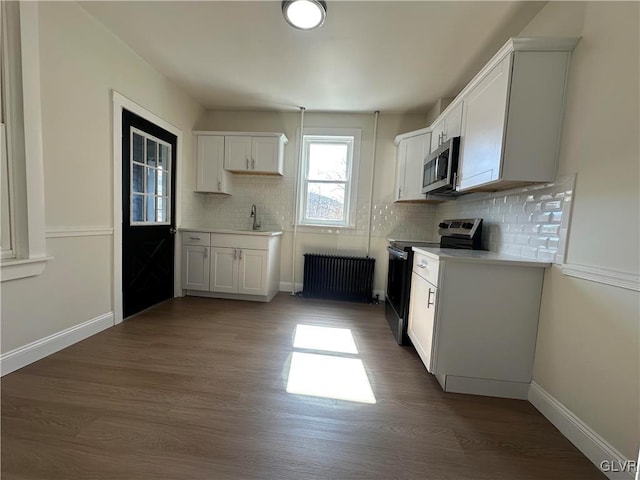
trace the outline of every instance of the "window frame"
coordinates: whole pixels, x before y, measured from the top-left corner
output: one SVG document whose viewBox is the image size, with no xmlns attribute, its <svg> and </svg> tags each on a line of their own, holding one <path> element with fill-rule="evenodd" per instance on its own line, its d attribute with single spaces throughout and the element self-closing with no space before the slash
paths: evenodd
<svg viewBox="0 0 640 480">
<path fill-rule="evenodd" d="M 299 181 L 299 196 L 298 201 L 299 209 L 296 221 L 298 226 L 311 227 L 356 228 L 356 220 L 357 192 L 362 130 L 354 128 L 304 128 L 302 138 L 302 148 L 298 148 L 300 170 Z M 311 180 L 307 179 L 309 168 L 309 146 L 313 141 L 307 142 L 307 138 L 315 138 L 319 139 L 326 138 L 325 142 L 320 141 L 316 143 L 346 143 L 350 140 L 350 158 L 347 158 L 347 177 L 344 181 L 340 180 Z M 308 183 L 344 183 L 345 187 L 344 214 L 344 221 L 335 221 L 320 219 L 311 219 L 306 217 L 306 209 L 308 198 Z"/>
<path fill-rule="evenodd" d="M 2 19 L 4 40 L 2 46 L 6 60 L 2 67 L 5 72 L 5 101 L 7 145 L 7 162 L 11 172 L 10 202 L 12 207 L 13 243 L 14 256 L 0 259 L 0 278 L 1 282 L 40 275 L 51 257 L 46 254 L 44 197 L 44 180 L 41 99 L 38 6 L 37 2 L 3 2 Z"/>
<path fill-rule="evenodd" d="M 172 148 L 171 144 L 137 128 L 131 126 L 130 135 L 130 157 L 129 161 L 130 173 L 130 179 L 129 183 L 130 195 L 129 205 L 130 213 L 130 226 L 135 227 L 140 226 L 171 225 L 171 200 L 172 191 L 171 186 Z M 134 164 L 143 166 L 143 192 L 140 194 L 145 198 L 152 195 L 156 198 L 155 207 L 155 211 L 157 215 L 157 198 L 160 197 L 166 199 L 167 220 L 163 222 L 157 221 L 150 221 L 146 219 L 146 202 L 143 202 L 143 209 L 145 220 L 141 221 L 134 221 L 133 208 L 133 199 L 134 195 L 141 195 L 133 190 L 133 183 L 134 179 L 133 172 Z M 146 164 L 147 140 L 151 140 L 157 144 L 167 147 L 167 164 L 166 168 L 152 167 Z M 156 192 L 153 194 L 148 193 L 147 183 L 148 179 L 147 173 L 147 169 L 154 169 L 156 173 L 160 170 L 164 171 L 167 178 L 167 191 L 160 195 Z M 145 159 L 145 164 L 134 161 L 133 136 L 135 134 L 143 138 L 143 155 Z"/>
</svg>

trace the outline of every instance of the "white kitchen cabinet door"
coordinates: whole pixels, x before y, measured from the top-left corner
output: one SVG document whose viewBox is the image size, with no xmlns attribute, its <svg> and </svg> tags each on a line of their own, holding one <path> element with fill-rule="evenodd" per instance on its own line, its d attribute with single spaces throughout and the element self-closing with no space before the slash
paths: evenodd
<svg viewBox="0 0 640 480">
<path fill-rule="evenodd" d="M 234 136 L 225 136 L 224 168 L 230 171 L 243 172 L 247 172 L 251 169 L 252 143 L 252 137 L 250 136 L 232 135 Z"/>
<path fill-rule="evenodd" d="M 422 179 L 424 158 L 428 155 L 431 133 L 422 133 L 402 139 L 398 145 L 396 184 L 395 201 L 406 201 L 425 200 L 425 194 L 422 193 Z"/>
<path fill-rule="evenodd" d="M 211 269 L 210 290 L 214 292 L 227 293 L 237 293 L 238 289 L 238 269 L 237 265 L 238 253 L 238 249 L 217 247 L 211 247 Z"/>
<path fill-rule="evenodd" d="M 445 133 L 443 136 L 443 142 L 448 140 L 451 138 L 456 137 L 461 135 L 462 124 L 463 106 L 463 102 L 460 101 L 457 105 L 453 106 L 451 110 L 447 114 L 445 121 Z"/>
<path fill-rule="evenodd" d="M 431 126 L 432 130 L 430 145 L 430 152 L 434 151 L 440 146 L 441 142 L 445 129 L 445 118 L 443 118 L 437 123 Z"/>
<path fill-rule="evenodd" d="M 436 313 L 437 288 L 421 277 L 413 271 L 410 298 L 410 308 L 408 326 L 408 335 L 420 357 L 429 372 L 433 374 L 433 367 L 434 363 L 433 354 L 433 350 Z"/>
<path fill-rule="evenodd" d="M 252 153 L 250 171 L 256 173 L 282 173 L 280 139 L 279 137 L 252 137 Z"/>
<path fill-rule="evenodd" d="M 202 135 L 196 135 L 197 146 L 196 165 L 197 174 L 196 181 L 196 191 L 198 192 L 230 194 L 230 174 L 224 170 L 224 161 L 225 143 L 224 136 Z"/>
<path fill-rule="evenodd" d="M 402 195 L 404 187 L 405 179 L 406 166 L 407 144 L 406 140 L 402 139 L 397 145 L 396 162 L 396 183 L 394 195 L 394 201 L 398 201 L 402 200 Z"/>
<path fill-rule="evenodd" d="M 422 184 L 423 166 L 424 160 L 428 153 L 431 135 L 427 133 L 406 139 L 407 147 L 405 160 L 404 181 L 404 185 L 401 197 L 405 200 L 424 200 L 426 195 L 422 193 Z"/>
<path fill-rule="evenodd" d="M 263 295 L 267 295 L 268 267 L 268 258 L 269 252 L 265 250 L 260 250 L 242 249 L 240 251 L 238 281 L 238 294 Z"/>
<path fill-rule="evenodd" d="M 432 152 L 445 142 L 451 138 L 456 137 L 461 135 L 463 108 L 463 102 L 458 100 L 458 103 L 451 107 L 449 111 L 436 123 L 432 127 L 432 133 L 430 145 L 430 152 Z"/>
<path fill-rule="evenodd" d="M 504 131 L 507 112 L 508 90 L 512 55 L 509 55 L 497 65 L 470 91 L 465 99 L 465 105 L 460 152 L 461 164 L 459 168 L 459 190 L 462 191 L 496 180 L 500 177 Z"/>
<path fill-rule="evenodd" d="M 189 245 L 184 245 L 182 251 L 182 277 L 181 281 L 183 289 L 190 290 L 209 291 L 210 270 L 209 263 L 210 247 Z"/>
</svg>

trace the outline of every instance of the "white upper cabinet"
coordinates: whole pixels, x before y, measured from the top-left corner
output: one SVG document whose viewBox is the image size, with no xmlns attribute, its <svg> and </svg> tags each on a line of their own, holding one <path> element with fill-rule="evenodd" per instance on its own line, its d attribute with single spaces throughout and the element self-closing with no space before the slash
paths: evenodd
<svg viewBox="0 0 640 480">
<path fill-rule="evenodd" d="M 196 135 L 196 168 L 197 172 L 196 181 L 196 192 L 231 194 L 230 178 L 230 174 L 225 171 L 223 167 L 224 160 L 225 142 L 224 136 L 208 135 Z"/>
<path fill-rule="evenodd" d="M 432 152 L 449 139 L 460 135 L 461 131 L 463 107 L 463 101 L 456 99 L 454 104 L 453 102 L 434 123 L 431 128 L 432 132 L 431 139 L 431 145 L 430 152 Z"/>
<path fill-rule="evenodd" d="M 282 134 L 259 134 L 231 135 L 225 134 L 225 153 L 224 168 L 235 173 L 283 175 L 284 146 L 287 142 L 286 136 Z"/>
<path fill-rule="evenodd" d="M 426 201 L 426 196 L 422 192 L 423 161 L 429 152 L 429 147 L 431 140 L 431 133 L 428 128 L 396 136 L 395 142 L 397 149 L 396 186 L 394 197 L 394 201 Z"/>
<path fill-rule="evenodd" d="M 224 168 L 229 171 L 245 171 L 249 170 L 251 166 L 252 146 L 252 137 L 248 136 L 225 136 L 226 147 L 224 154 Z"/>
<path fill-rule="evenodd" d="M 577 43 L 577 39 L 513 38 L 504 46 L 459 95 L 464 104 L 461 135 L 458 188 L 460 192 L 481 190 L 496 191 L 534 183 L 546 183 L 554 180 L 559 148 L 568 70 L 571 52 Z"/>
</svg>

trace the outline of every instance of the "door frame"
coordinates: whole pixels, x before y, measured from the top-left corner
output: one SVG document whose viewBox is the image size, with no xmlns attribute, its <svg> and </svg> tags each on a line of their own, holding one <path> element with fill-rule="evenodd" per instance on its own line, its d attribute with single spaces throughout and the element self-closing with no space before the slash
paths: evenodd
<svg viewBox="0 0 640 480">
<path fill-rule="evenodd" d="M 113 117 L 112 141 L 113 155 L 113 236 L 112 293 L 114 324 L 122 323 L 123 319 L 123 301 L 122 284 L 123 280 L 122 263 L 122 127 L 122 111 L 125 109 L 153 123 L 176 136 L 177 140 L 176 144 L 175 189 L 173 193 L 175 197 L 175 215 L 176 229 L 181 223 L 181 199 L 182 157 L 183 131 L 155 114 L 116 91 L 112 89 Z M 180 272 L 181 257 L 178 253 L 180 243 L 177 234 L 174 244 L 174 272 Z M 180 274 L 174 274 L 174 297 L 183 295 L 180 285 Z"/>
</svg>

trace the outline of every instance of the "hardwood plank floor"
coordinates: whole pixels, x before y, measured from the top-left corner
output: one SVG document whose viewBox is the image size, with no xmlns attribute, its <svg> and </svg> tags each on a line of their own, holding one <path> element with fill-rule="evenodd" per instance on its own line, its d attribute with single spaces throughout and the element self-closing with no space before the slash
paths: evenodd
<svg viewBox="0 0 640 480">
<path fill-rule="evenodd" d="M 397 346 L 384 317 L 384 306 L 302 299 L 281 293 L 269 304 L 189 297 L 165 302 L 117 326 L 2 378 L 1 469 L 3 479 L 390 479 L 520 480 L 537 479 L 585 480 L 606 478 L 528 402 L 444 393 L 411 348 Z M 375 405 L 286 393 L 287 380 L 293 352 L 292 339 L 297 324 L 350 328 L 360 353 L 345 356 L 362 359 L 376 400 Z"/>
</svg>

